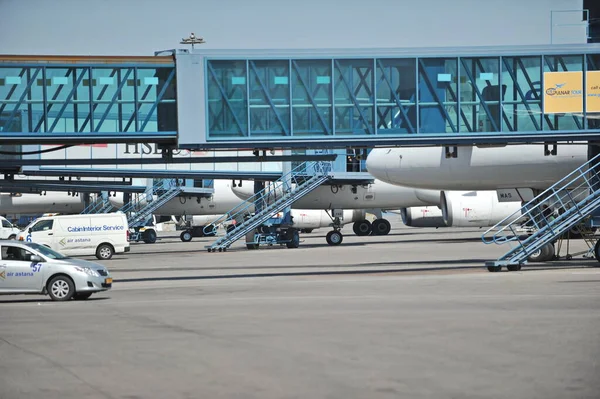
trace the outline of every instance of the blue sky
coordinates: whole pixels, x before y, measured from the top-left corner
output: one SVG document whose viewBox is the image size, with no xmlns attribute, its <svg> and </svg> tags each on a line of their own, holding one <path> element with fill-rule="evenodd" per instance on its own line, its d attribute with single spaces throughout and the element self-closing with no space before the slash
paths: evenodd
<svg viewBox="0 0 600 399">
<path fill-rule="evenodd" d="M 207 40 L 206 48 L 305 48 L 416 47 L 519 44 L 548 44 L 550 37 L 550 10 L 582 9 L 582 0 L 290 0 L 16 0 L 0 0 L 0 54 L 65 54 L 150 55 L 156 50 L 180 47 L 179 40 L 193 31 Z"/>
</svg>

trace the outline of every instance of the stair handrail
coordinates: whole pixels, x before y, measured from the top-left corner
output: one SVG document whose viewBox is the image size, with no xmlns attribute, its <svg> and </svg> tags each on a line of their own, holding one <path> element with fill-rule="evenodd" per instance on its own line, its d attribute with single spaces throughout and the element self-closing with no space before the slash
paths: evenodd
<svg viewBox="0 0 600 399">
<path fill-rule="evenodd" d="M 531 215 L 533 210 L 540 212 L 538 208 L 544 205 L 543 201 L 528 208 L 524 214 L 522 211 L 526 207 L 524 206 L 512 214 L 506 217 L 483 233 L 482 240 L 485 244 L 499 244 L 517 240 L 519 236 L 507 237 L 497 237 L 500 233 L 504 233 L 509 229 L 514 233 L 512 229 L 514 222 L 526 215 Z M 573 182 L 583 177 L 584 182 L 574 189 L 587 185 L 591 189 L 593 188 L 588 178 L 585 177 L 585 174 L 590 172 L 597 167 L 600 167 L 600 163 L 595 164 L 592 168 L 586 168 L 591 164 L 600 159 L 600 153 L 568 174 L 528 202 L 529 205 L 537 200 L 548 198 L 548 194 L 552 193 L 556 193 L 556 188 L 563 189 L 563 182 Z M 490 233 L 494 232 L 491 238 L 485 237 Z M 514 219 L 513 222 L 506 223 L 509 219 Z M 600 190 L 600 179 L 598 187 Z M 576 178 L 571 179 L 574 175 Z"/>
<path fill-rule="evenodd" d="M 204 234 L 209 234 L 215 232 L 218 226 L 228 221 L 232 220 L 243 219 L 244 216 L 251 213 L 249 209 L 257 204 L 262 204 L 261 209 L 269 205 L 269 194 L 274 193 L 277 197 L 279 189 L 283 198 L 286 193 L 293 191 L 294 187 L 298 186 L 301 178 L 312 177 L 321 175 L 331 170 L 331 161 L 307 161 L 300 164 L 278 179 L 265 185 L 265 188 L 256 193 L 210 223 L 203 228 Z M 312 174 L 308 173 L 312 170 Z"/>
<path fill-rule="evenodd" d="M 154 182 L 152 186 L 136 197 L 136 199 L 132 200 L 125 204 L 118 210 L 124 213 L 128 213 L 133 211 L 135 207 L 139 205 L 144 199 L 148 203 L 153 200 L 147 201 L 148 198 L 152 198 L 155 192 L 161 189 L 169 190 L 175 187 L 179 186 L 179 179 L 159 179 Z"/>
</svg>

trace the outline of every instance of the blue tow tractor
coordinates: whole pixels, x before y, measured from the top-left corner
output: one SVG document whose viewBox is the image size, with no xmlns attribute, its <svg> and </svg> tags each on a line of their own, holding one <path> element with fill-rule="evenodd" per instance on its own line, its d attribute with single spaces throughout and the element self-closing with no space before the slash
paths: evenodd
<svg viewBox="0 0 600 399">
<path fill-rule="evenodd" d="M 276 217 L 267 220 L 267 221 L 254 230 L 247 233 L 246 236 L 246 245 L 249 250 L 257 249 L 262 245 L 285 245 L 289 248 L 298 248 L 300 243 L 299 230 L 284 222 L 283 218 Z"/>
</svg>

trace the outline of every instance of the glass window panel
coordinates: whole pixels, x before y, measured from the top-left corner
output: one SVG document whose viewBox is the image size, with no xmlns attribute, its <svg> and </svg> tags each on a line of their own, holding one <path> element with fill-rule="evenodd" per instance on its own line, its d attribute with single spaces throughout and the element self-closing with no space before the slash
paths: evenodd
<svg viewBox="0 0 600 399">
<path fill-rule="evenodd" d="M 335 111 L 335 118 L 336 134 L 340 133 L 345 134 L 374 134 L 373 119 L 374 91 L 373 88 L 373 59 L 360 59 L 358 60 L 334 60 L 334 79 Z"/>
<path fill-rule="evenodd" d="M 417 123 L 416 118 L 416 59 L 378 59 L 376 62 L 377 124 L 378 134 L 387 133 L 407 133 L 416 132 Z"/>
<path fill-rule="evenodd" d="M 247 136 L 248 132 L 248 116 L 247 112 L 248 103 L 247 84 L 246 80 L 247 74 L 245 61 L 233 61 L 208 61 L 208 68 L 207 72 L 208 78 L 209 128 L 209 136 L 214 137 L 241 136 Z"/>
<path fill-rule="evenodd" d="M 468 58 L 460 58 L 460 73 L 459 84 L 461 105 L 459 119 L 459 132 L 491 132 L 500 130 L 500 101 L 501 93 L 505 92 L 507 86 L 499 87 L 499 58 L 495 57 Z"/>
<path fill-rule="evenodd" d="M 58 105 L 48 112 L 48 132 L 58 132 L 62 133 L 67 132 L 74 132 L 75 130 L 74 123 L 75 125 L 74 116 L 74 106 L 71 102 L 63 107 L 62 103 L 59 108 Z"/>
<path fill-rule="evenodd" d="M 148 103 L 144 103 L 139 105 L 138 118 L 138 131 L 153 132 L 157 132 L 157 107 L 153 107 L 153 104 Z"/>
<path fill-rule="evenodd" d="M 557 56 L 544 56 L 544 130 L 578 130 L 583 129 L 583 72 L 583 55 L 559 55 Z M 566 112 L 561 112 L 562 108 Z"/>
<path fill-rule="evenodd" d="M 502 122 L 504 131 L 540 131 L 542 126 L 541 99 L 542 88 L 541 57 L 537 56 L 529 57 L 503 57 L 502 62 L 502 83 L 506 88 L 503 103 L 503 117 Z"/>
<path fill-rule="evenodd" d="M 315 135 L 332 134 L 333 128 L 332 97 L 332 81 L 331 60 L 292 60 L 292 67 L 291 81 L 292 85 L 292 100 L 294 135 Z"/>
<path fill-rule="evenodd" d="M 290 134 L 290 116 L 289 112 L 290 96 L 289 81 L 288 77 L 289 73 L 289 62 L 277 60 L 265 61 L 251 61 L 249 63 L 249 77 L 250 97 L 249 101 L 251 134 L 257 133 L 262 134 Z"/>
<path fill-rule="evenodd" d="M 457 58 L 437 58 L 425 59 L 421 58 L 419 61 L 419 122 L 420 124 L 419 131 L 423 133 L 437 133 L 457 130 L 458 115 L 456 114 L 458 85 L 458 69 Z"/>
<path fill-rule="evenodd" d="M 83 104 L 79 103 L 74 108 L 75 112 L 74 119 L 76 119 L 75 126 L 75 131 L 80 132 L 91 132 L 91 124 L 89 123 L 90 111 L 90 104 Z M 86 124 L 86 120 L 88 121 Z"/>
<path fill-rule="evenodd" d="M 117 132 L 118 130 L 117 107 L 110 107 L 111 104 L 101 103 L 97 103 L 93 112 L 94 124 L 94 132 Z M 106 112 L 106 116 L 104 120 L 102 119 Z"/>
</svg>

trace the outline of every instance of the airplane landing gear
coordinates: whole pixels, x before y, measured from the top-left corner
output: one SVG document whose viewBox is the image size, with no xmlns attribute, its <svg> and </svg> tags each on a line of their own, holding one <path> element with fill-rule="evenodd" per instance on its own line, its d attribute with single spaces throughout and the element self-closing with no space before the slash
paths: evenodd
<svg viewBox="0 0 600 399">
<path fill-rule="evenodd" d="M 331 230 L 333 231 L 328 232 L 326 236 L 326 240 L 329 245 L 333 245 L 333 246 L 341 244 L 343 240 L 343 235 L 340 231 L 336 230 Z"/>
<path fill-rule="evenodd" d="M 358 236 L 366 236 L 370 235 L 372 230 L 372 226 L 370 222 L 367 220 L 360 220 L 362 221 L 358 221 L 353 224 L 353 229 L 354 233 Z"/>
<path fill-rule="evenodd" d="M 376 219 L 372 224 L 372 230 L 374 235 L 388 235 L 391 230 L 391 226 L 388 220 L 381 218 L 383 219 Z"/>
</svg>

